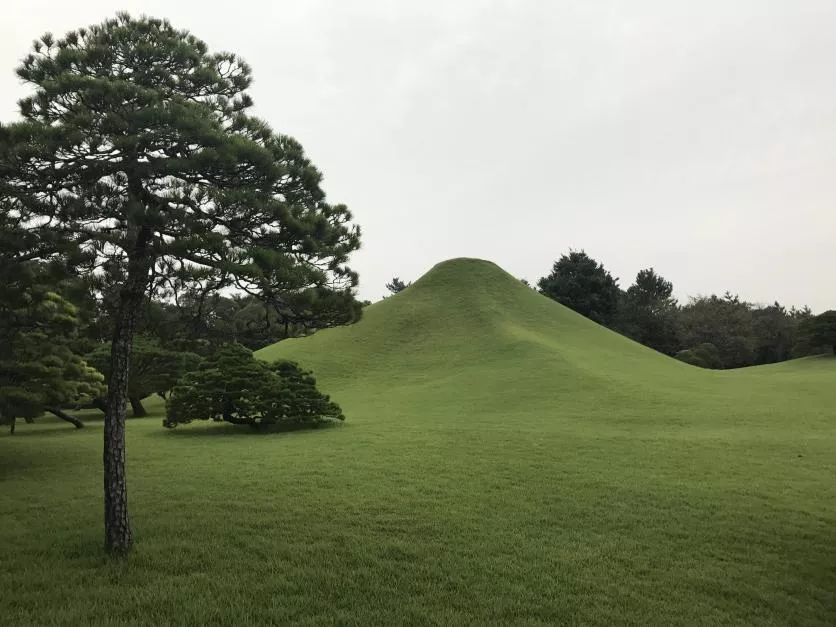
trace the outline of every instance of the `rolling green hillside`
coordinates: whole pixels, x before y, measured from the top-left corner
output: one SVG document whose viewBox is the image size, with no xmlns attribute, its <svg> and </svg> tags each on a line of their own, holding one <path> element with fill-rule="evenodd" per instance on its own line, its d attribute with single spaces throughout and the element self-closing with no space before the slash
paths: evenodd
<svg viewBox="0 0 836 627">
<path fill-rule="evenodd" d="M 541 296 L 489 262 L 463 259 L 441 263 L 406 291 L 367 308 L 361 323 L 279 343 L 258 353 L 263 359 L 291 358 L 316 371 L 321 387 L 345 408 L 346 424 L 307 432 L 260 434 L 229 425 L 191 425 L 166 432 L 157 417 L 128 421 L 129 494 L 139 545 L 125 563 L 101 558 L 101 428 L 95 422 L 79 432 L 57 423 L 26 425 L 0 441 L 0 522 L 5 532 L 0 548 L 0 613 L 13 624 L 188 624 L 427 625 L 681 624 L 833 625 L 836 613 L 836 358 L 813 358 L 738 371 L 710 372 L 674 361 L 603 328 Z"/>
<path fill-rule="evenodd" d="M 509 410 L 516 418 L 510 428 L 527 428 L 522 416 L 530 417 L 532 429 L 600 420 L 608 427 L 647 424 L 661 430 L 693 426 L 745 427 L 753 422 L 768 428 L 773 425 L 774 395 L 779 391 L 783 399 L 822 409 L 820 426 L 828 430 L 832 425 L 828 404 L 836 374 L 836 360 L 825 358 L 804 359 L 773 366 L 727 371 L 702 370 L 669 358 L 602 327 L 530 289 L 491 262 L 473 259 L 457 259 L 440 263 L 406 291 L 366 308 L 363 319 L 357 325 L 321 331 L 310 337 L 281 342 L 257 353 L 262 359 L 295 359 L 314 369 L 322 384 L 360 420 L 385 421 L 380 412 L 420 409 L 424 419 L 466 413 L 468 423 Z M 746 421 L 733 420 L 737 402 L 746 405 Z M 769 415 L 752 414 L 756 406 Z"/>
</svg>

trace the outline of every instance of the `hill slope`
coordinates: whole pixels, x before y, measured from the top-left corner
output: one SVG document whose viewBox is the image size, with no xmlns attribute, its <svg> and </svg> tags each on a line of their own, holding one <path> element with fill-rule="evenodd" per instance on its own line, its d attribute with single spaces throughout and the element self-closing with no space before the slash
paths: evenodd
<svg viewBox="0 0 836 627">
<path fill-rule="evenodd" d="M 458 259 L 440 263 L 407 290 L 366 308 L 363 318 L 357 325 L 321 331 L 311 337 L 286 341 L 260 351 L 258 356 L 269 360 L 279 357 L 297 359 L 313 367 L 330 389 L 339 390 L 362 380 L 363 388 L 373 384 L 393 388 L 432 385 L 436 393 L 446 387 L 455 387 L 463 399 L 479 396 L 496 403 L 516 394 L 525 396 L 525 402 L 553 399 L 570 391 L 573 397 L 588 391 L 596 396 L 623 391 L 624 384 L 642 385 L 647 380 L 637 370 L 660 376 L 692 369 L 609 331 L 527 287 L 489 261 Z"/>
<path fill-rule="evenodd" d="M 303 354 L 314 360 L 331 375 L 340 376 L 342 363 L 349 362 L 374 372 L 384 372 L 393 377 L 405 371 L 429 368 L 456 368 L 486 359 L 496 363 L 512 360 L 545 358 L 582 369 L 602 358 L 614 360 L 608 370 L 614 375 L 620 368 L 640 362 L 665 372 L 671 365 L 670 360 L 607 330 L 527 287 L 492 263 L 473 259 L 457 259 L 440 263 L 406 290 L 366 308 L 362 319 L 357 325 L 322 331 L 309 338 L 286 341 L 264 349 L 259 355 L 267 359 L 279 356 Z"/>
<path fill-rule="evenodd" d="M 760 406 L 759 397 L 767 391 L 763 406 L 769 408 L 776 385 L 789 397 L 799 399 L 826 393 L 826 382 L 834 373 L 833 363 L 824 359 L 825 368 L 810 368 L 811 360 L 802 360 L 770 371 L 779 376 L 751 376 L 755 373 L 769 374 L 769 368 L 725 372 L 709 371 L 693 367 L 656 352 L 599 325 L 527 287 L 491 262 L 473 259 L 455 259 L 438 264 L 407 290 L 366 308 L 363 319 L 355 325 L 321 331 L 312 336 L 280 342 L 257 353 L 262 359 L 291 358 L 313 369 L 326 389 L 362 416 L 382 408 L 392 412 L 406 403 L 428 415 L 437 408 L 468 412 L 472 421 L 482 412 L 512 411 L 532 415 L 537 429 L 543 419 L 589 418 L 609 406 L 613 411 L 605 416 L 609 425 L 633 418 L 648 421 L 647 409 L 665 410 L 653 417 L 660 428 L 681 422 L 693 409 L 699 412 L 699 422 L 727 422 L 724 412 L 705 414 L 706 403 L 727 403 L 743 397 L 748 403 Z M 804 363 L 804 377 L 782 377 L 796 371 Z M 742 376 L 748 382 L 744 390 L 739 385 Z"/>
</svg>

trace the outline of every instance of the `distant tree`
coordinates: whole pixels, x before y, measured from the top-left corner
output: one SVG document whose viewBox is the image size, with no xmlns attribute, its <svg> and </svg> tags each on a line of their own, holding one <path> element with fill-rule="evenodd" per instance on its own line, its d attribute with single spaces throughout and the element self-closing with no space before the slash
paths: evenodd
<svg viewBox="0 0 836 627">
<path fill-rule="evenodd" d="M 245 294 L 224 295 L 215 293 L 197 295 L 183 294 L 174 302 L 151 301 L 145 315 L 137 327 L 143 333 L 157 338 L 166 346 L 180 350 L 190 350 L 204 354 L 207 349 L 222 343 L 240 343 L 255 350 L 289 337 L 302 334 L 302 329 L 314 322 L 305 318 L 299 323 L 282 320 L 273 309 L 259 298 Z"/>
<path fill-rule="evenodd" d="M 836 355 L 836 310 L 831 310 L 807 319 L 802 328 L 802 332 L 805 336 L 809 346 L 817 348 L 824 348 Z"/>
<path fill-rule="evenodd" d="M 820 352 L 820 347 L 810 346 L 810 340 L 812 339 L 807 331 L 810 319 L 814 317 L 812 311 L 807 305 L 801 308 L 792 307 L 788 312 L 788 315 L 792 321 L 795 327 L 795 341 L 791 351 L 790 358 L 797 358 L 811 355 Z"/>
<path fill-rule="evenodd" d="M 345 420 L 339 406 L 317 390 L 315 378 L 292 362 L 280 361 L 270 364 L 257 360 L 250 351 L 239 345 L 228 345 L 223 347 L 198 370 L 187 375 L 175 386 L 167 400 L 167 415 L 163 425 L 170 428 L 196 420 L 225 421 L 234 424 L 248 425 L 254 428 L 263 428 L 278 425 L 313 425 L 326 420 Z"/>
<path fill-rule="evenodd" d="M 620 292 L 617 282 L 606 269 L 583 251 L 571 251 L 568 255 L 564 255 L 554 263 L 552 271 L 549 275 L 540 279 L 538 285 L 540 292 L 581 314 L 603 325 L 610 325 L 613 321 L 618 307 Z"/>
<path fill-rule="evenodd" d="M 723 297 L 713 296 L 692 298 L 689 303 L 682 307 L 678 316 L 680 339 L 686 350 L 705 344 L 712 344 L 719 351 L 719 368 L 733 368 L 746 366 L 754 363 L 755 346 L 756 342 L 752 320 L 751 306 L 734 295 L 727 292 Z"/>
<path fill-rule="evenodd" d="M 677 301 L 672 295 L 673 285 L 651 269 L 642 270 L 638 273 L 634 284 L 629 287 L 622 297 L 616 326 L 621 332 L 635 340 L 658 351 L 671 355 L 677 351 L 679 344 L 677 330 Z"/>
<path fill-rule="evenodd" d="M 362 316 L 363 307 L 351 290 L 334 290 L 324 286 L 319 286 L 300 291 L 288 296 L 279 303 L 268 300 L 268 304 L 276 314 L 285 331 L 284 337 L 292 337 L 290 330 L 297 330 L 299 334 L 307 334 L 319 329 L 351 324 L 359 320 Z"/>
<path fill-rule="evenodd" d="M 66 413 L 62 408 L 85 401 L 102 393 L 103 377 L 70 348 L 79 328 L 78 310 L 63 297 L 50 289 L 51 280 L 44 280 L 44 267 L 31 263 L 9 263 L 8 249 L 0 252 L 0 273 L 4 279 L 0 282 L 0 420 L 10 425 L 10 431 L 14 434 L 16 419 L 21 418 L 29 422 L 45 412 L 51 413 L 79 428 L 84 424 L 77 418 Z"/>
<path fill-rule="evenodd" d="M 169 350 L 163 347 L 154 337 L 135 336 L 132 355 L 131 374 L 129 381 L 128 396 L 134 417 L 145 417 L 147 413 L 141 400 L 155 393 L 164 397 L 183 375 L 198 368 L 201 362 L 201 356 L 191 352 Z M 102 345 L 86 356 L 86 360 L 104 374 L 106 382 L 110 381 L 110 360 L 111 346 Z M 106 399 L 98 399 L 97 406 L 104 411 L 107 410 Z"/>
<path fill-rule="evenodd" d="M 792 358 L 793 348 L 797 345 L 798 337 L 798 322 L 793 315 L 777 302 L 765 307 L 758 307 L 751 310 L 754 340 L 754 364 L 774 363 Z"/>
<path fill-rule="evenodd" d="M 392 294 L 396 294 L 404 290 L 412 284 L 411 282 L 405 284 L 399 277 L 394 277 L 391 282 L 387 283 L 385 287 Z"/>
<path fill-rule="evenodd" d="M 150 292 L 165 289 L 211 291 L 233 287 L 277 304 L 293 303 L 299 293 L 318 288 L 347 292 L 357 284 L 357 275 L 346 266 L 348 255 L 359 247 L 359 231 L 345 206 L 326 203 L 320 174 L 294 139 L 274 133 L 265 123 L 246 114 L 253 102 L 246 91 L 251 81 L 250 67 L 230 53 L 210 54 L 205 42 L 163 20 L 119 14 L 103 23 L 73 31 L 60 40 L 46 33 L 16 71 L 19 78 L 33 87 L 34 93 L 20 101 L 21 122 L 0 126 L 0 210 L 34 236 L 24 254 L 32 259 L 56 249 L 67 255 L 89 258 L 107 277 L 112 290 L 112 354 L 104 430 L 105 534 L 107 550 L 126 553 L 133 544 L 127 504 L 124 435 L 132 343 L 142 305 Z"/>
</svg>

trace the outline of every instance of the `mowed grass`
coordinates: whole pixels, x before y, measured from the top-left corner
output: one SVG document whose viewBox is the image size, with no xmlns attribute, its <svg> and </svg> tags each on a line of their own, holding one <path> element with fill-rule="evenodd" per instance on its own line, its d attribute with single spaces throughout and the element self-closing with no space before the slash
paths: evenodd
<svg viewBox="0 0 836 627">
<path fill-rule="evenodd" d="M 360 324 L 265 348 L 261 358 L 291 357 L 316 370 L 321 386 L 342 404 L 348 419 L 344 425 L 304 432 L 261 434 L 226 425 L 189 425 L 170 432 L 161 427 L 161 405 L 152 417 L 128 422 L 129 497 L 138 546 L 126 560 L 102 556 L 101 423 L 92 419 L 84 431 L 56 421 L 20 426 L 15 437 L 0 436 L 0 618 L 3 624 L 452 624 L 676 624 L 833 625 L 836 614 L 836 359 L 814 358 L 740 371 L 708 372 L 675 362 L 610 332 L 535 293 L 487 261 L 455 260 L 438 266 L 408 290 L 369 308 Z"/>
</svg>

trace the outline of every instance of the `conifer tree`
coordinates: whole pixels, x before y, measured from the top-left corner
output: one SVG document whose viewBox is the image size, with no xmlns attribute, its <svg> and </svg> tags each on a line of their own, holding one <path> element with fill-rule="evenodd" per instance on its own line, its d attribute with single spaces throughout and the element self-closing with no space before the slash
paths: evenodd
<svg viewBox="0 0 836 627">
<path fill-rule="evenodd" d="M 43 282 L 43 269 L 32 262 L 9 265 L 7 256 L 0 254 L 0 273 L 3 277 L 0 287 L 0 420 L 8 424 L 13 434 L 18 418 L 30 422 L 45 412 L 50 412 L 80 428 L 84 426 L 81 421 L 63 411 L 64 406 L 88 401 L 103 392 L 103 376 L 71 350 L 71 343 L 77 333 L 79 322 L 77 309 Z"/>
<path fill-rule="evenodd" d="M 814 316 L 805 321 L 802 331 L 808 344 L 813 347 L 823 347 L 832 352 L 836 356 L 836 310 L 830 310 L 816 316 Z"/>
<path fill-rule="evenodd" d="M 394 277 L 391 282 L 385 284 L 386 289 L 392 294 L 397 294 L 404 290 L 411 285 L 411 282 L 407 283 L 402 280 L 398 277 Z"/>
<path fill-rule="evenodd" d="M 56 250 L 88 259 L 98 272 L 108 272 L 119 291 L 114 296 L 112 349 L 104 434 L 104 501 L 106 548 L 113 552 L 127 552 L 132 544 L 125 473 L 124 431 L 133 335 L 142 302 L 154 289 L 209 291 L 233 287 L 279 304 L 304 291 L 319 288 L 348 292 L 358 279 L 346 265 L 349 253 L 359 247 L 359 231 L 345 206 L 326 203 L 319 173 L 296 140 L 273 132 L 267 124 L 247 114 L 253 102 L 246 91 L 252 79 L 249 66 L 231 53 L 210 54 L 204 41 L 164 20 L 120 14 L 100 24 L 72 31 L 59 39 L 48 33 L 38 40 L 16 73 L 34 92 L 19 102 L 22 121 L 0 126 L 0 208 L 8 218 L 23 225 L 33 240 L 27 254 L 35 257 Z"/>
<path fill-rule="evenodd" d="M 554 263 L 551 273 L 539 280 L 538 287 L 540 292 L 581 314 L 603 325 L 610 325 L 616 314 L 621 293 L 617 282 L 606 269 L 583 251 L 570 251 L 569 255 L 563 255 Z"/>
<path fill-rule="evenodd" d="M 231 344 L 222 347 L 197 370 L 184 376 L 173 389 L 166 405 L 167 413 L 164 426 L 171 428 L 197 420 L 225 421 L 234 424 L 262 428 L 278 425 L 313 425 L 328 420 L 345 420 L 340 407 L 317 389 L 315 379 L 311 373 L 301 369 L 295 362 L 279 361 L 269 364 L 256 359 L 250 351 L 240 345 Z"/>
</svg>

